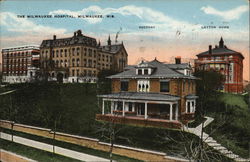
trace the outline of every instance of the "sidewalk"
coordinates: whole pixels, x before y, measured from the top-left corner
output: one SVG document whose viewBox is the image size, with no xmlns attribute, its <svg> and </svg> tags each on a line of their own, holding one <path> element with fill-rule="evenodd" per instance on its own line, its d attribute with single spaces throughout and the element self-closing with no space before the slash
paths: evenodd
<svg viewBox="0 0 250 162">
<path fill-rule="evenodd" d="M 60 147 L 55 146 L 54 149 L 56 154 L 62 155 L 68 157 L 79 160 L 83 161 L 92 162 L 90 161 L 97 162 L 109 162 L 109 160 L 107 159 L 102 158 L 75 151 L 74 151 Z M 53 145 L 48 144 L 24 138 L 16 136 L 13 136 L 13 142 L 17 143 L 31 147 L 46 151 L 51 152 L 53 152 Z M 12 139 L 11 135 L 6 133 L 0 132 L 0 138 L 11 141 Z"/>
</svg>

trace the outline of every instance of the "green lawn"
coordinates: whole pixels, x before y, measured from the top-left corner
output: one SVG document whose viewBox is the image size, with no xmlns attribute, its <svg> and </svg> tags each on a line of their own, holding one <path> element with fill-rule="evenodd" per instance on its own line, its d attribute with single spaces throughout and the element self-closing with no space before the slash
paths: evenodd
<svg viewBox="0 0 250 162">
<path fill-rule="evenodd" d="M 220 107 L 211 108 L 212 111 L 208 110 L 207 115 L 216 118 L 205 130 L 207 132 L 215 139 L 224 146 L 242 157 L 249 158 L 250 142 L 250 109 L 248 108 L 248 104 L 244 101 L 244 96 L 237 94 L 231 94 L 221 93 L 218 98 L 210 101 L 214 103 L 219 102 Z M 221 104 L 221 102 L 225 104 Z"/>
<path fill-rule="evenodd" d="M 222 94 L 219 99 L 220 100 L 229 105 L 234 106 L 236 105 L 242 108 L 247 109 L 248 107 L 247 103 L 244 100 L 244 96 L 237 94 L 222 93 Z"/>
</svg>

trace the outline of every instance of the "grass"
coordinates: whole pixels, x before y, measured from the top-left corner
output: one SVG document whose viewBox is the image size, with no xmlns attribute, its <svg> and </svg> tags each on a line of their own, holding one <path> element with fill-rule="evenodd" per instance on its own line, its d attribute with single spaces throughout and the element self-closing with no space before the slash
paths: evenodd
<svg viewBox="0 0 250 162">
<path fill-rule="evenodd" d="M 26 138 L 44 143 L 53 145 L 80 152 L 95 156 L 101 157 L 104 158 L 109 159 L 109 153 L 107 152 L 102 151 L 89 148 L 80 146 L 75 144 L 68 143 L 55 140 L 48 138 L 43 137 L 29 134 L 21 132 L 13 131 L 13 135 L 19 136 L 25 138 Z M 138 160 L 131 158 L 114 154 L 113 155 L 113 160 L 119 161 L 134 162 L 138 162 L 141 160 Z M 12 134 L 12 131 L 8 129 L 2 129 L 2 132 L 9 133 L 7 134 Z"/>
<path fill-rule="evenodd" d="M 0 148 L 5 150 L 8 151 L 13 152 L 19 155 L 24 156 L 31 159 L 36 160 L 40 162 L 79 162 L 79 160 L 74 159 L 63 156 L 62 156 L 48 152 L 33 148 L 29 147 L 19 144 L 4 140 L 0 139 Z"/>
<path fill-rule="evenodd" d="M 250 111 L 248 108 L 248 104 L 244 101 L 244 96 L 236 94 L 231 94 L 221 93 L 218 100 L 211 101 L 215 103 L 218 102 L 223 102 L 225 106 L 221 105 L 218 107 L 216 112 L 213 108 L 213 111 L 208 111 L 207 115 L 216 118 L 213 122 L 205 128 L 205 131 L 210 134 L 216 140 L 225 147 L 244 158 L 248 158 L 250 157 L 249 153 L 250 147 Z"/>
<path fill-rule="evenodd" d="M 248 107 L 247 103 L 244 100 L 244 96 L 238 94 L 222 93 L 220 96 L 219 100 L 224 102 L 226 104 L 233 106 L 238 106 L 242 108 L 247 109 Z"/>
</svg>

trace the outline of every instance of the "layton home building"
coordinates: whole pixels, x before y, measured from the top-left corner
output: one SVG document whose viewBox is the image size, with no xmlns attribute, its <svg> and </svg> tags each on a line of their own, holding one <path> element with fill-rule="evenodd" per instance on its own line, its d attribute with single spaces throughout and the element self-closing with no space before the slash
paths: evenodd
<svg viewBox="0 0 250 162">
<path fill-rule="evenodd" d="M 177 128 L 181 128 L 181 122 L 187 122 L 194 119 L 194 115 L 196 108 L 196 87 L 195 78 L 191 73 L 191 66 L 188 64 L 183 64 L 180 62 L 180 58 L 176 58 L 176 64 L 165 64 L 155 59 L 155 60 L 148 62 L 143 61 L 139 64 L 134 66 L 128 66 L 125 71 L 108 77 L 112 80 L 112 93 L 110 94 L 99 95 L 98 97 L 102 98 L 102 114 L 97 114 L 95 119 L 99 120 L 114 121 L 120 123 L 124 123 L 137 125 L 166 127 Z"/>
<path fill-rule="evenodd" d="M 225 92 L 238 93 L 242 93 L 243 91 L 243 59 L 244 59 L 243 55 L 239 52 L 229 49 L 224 43 L 223 38 L 221 38 L 221 39 L 218 46 L 217 44 L 213 49 L 211 45 L 210 44 L 208 51 L 203 52 L 197 55 L 198 59 L 195 60 L 195 69 L 196 71 L 203 70 L 207 71 L 208 70 L 215 70 L 221 73 L 225 78 L 224 83 L 221 87 L 220 89 Z"/>
</svg>

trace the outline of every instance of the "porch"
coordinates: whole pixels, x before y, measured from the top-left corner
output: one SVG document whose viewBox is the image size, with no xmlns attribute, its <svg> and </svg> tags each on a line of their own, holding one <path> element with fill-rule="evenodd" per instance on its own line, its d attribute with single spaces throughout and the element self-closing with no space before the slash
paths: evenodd
<svg viewBox="0 0 250 162">
<path fill-rule="evenodd" d="M 173 102 L 153 101 L 147 101 L 127 100 L 123 100 L 107 99 L 103 98 L 102 105 L 102 115 L 106 114 L 110 114 L 115 116 L 119 116 L 128 117 L 126 116 L 148 119 L 159 119 L 170 120 L 170 121 L 174 120 L 178 120 L 178 113 L 179 115 L 178 108 L 178 102 Z"/>
<path fill-rule="evenodd" d="M 112 120 L 116 119 L 115 121 L 119 123 L 142 125 L 146 125 L 166 127 L 175 127 L 177 126 L 170 126 L 171 123 L 179 125 L 181 123 L 178 121 L 179 115 L 179 109 L 178 105 L 179 97 L 174 96 L 165 94 L 151 93 L 136 93 L 128 92 L 124 93 L 120 93 L 104 95 L 97 96 L 102 98 L 102 114 L 97 114 L 97 120 Z"/>
</svg>

